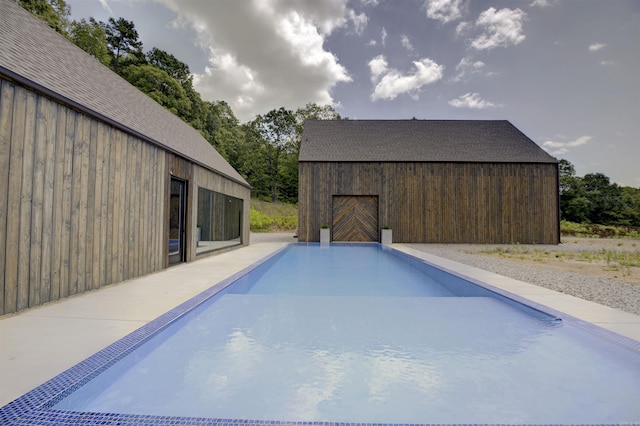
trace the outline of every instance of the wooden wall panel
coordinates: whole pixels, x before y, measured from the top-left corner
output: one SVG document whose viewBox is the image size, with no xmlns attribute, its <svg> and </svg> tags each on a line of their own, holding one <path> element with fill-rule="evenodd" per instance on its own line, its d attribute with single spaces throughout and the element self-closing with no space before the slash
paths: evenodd
<svg viewBox="0 0 640 426">
<path fill-rule="evenodd" d="M 559 214 L 556 164 L 539 164 L 425 163 L 304 163 L 300 164 L 299 201 L 299 241 L 318 241 L 321 224 L 330 223 L 331 195 L 378 195 L 380 226 L 392 226 L 394 242 L 470 243 L 559 243 Z"/>
<path fill-rule="evenodd" d="M 165 230 L 166 178 L 170 176 L 169 167 L 177 165 L 180 173 L 192 174 L 193 165 L 186 160 L 168 161 L 166 152 L 159 148 L 12 82 L 0 80 L 0 316 L 165 268 L 166 246 L 162 240 Z"/>
<path fill-rule="evenodd" d="M 15 86 L 7 81 L 0 80 L 0 188 L 5 188 L 5 190 L 0 190 L 0 250 L 6 251 L 8 228 L 7 229 L 9 200 L 9 185 L 11 146 L 13 114 Z M 0 296 L 5 294 L 5 269 L 7 255 L 0 255 Z M 4 303 L 0 303 L 0 315 L 5 314 L 5 308 Z"/>
<path fill-rule="evenodd" d="M 43 223 L 44 185 L 46 154 L 46 125 L 47 121 L 46 110 L 48 100 L 37 96 L 36 114 L 34 141 L 33 173 L 31 177 L 32 181 L 31 220 L 30 242 L 29 255 L 30 255 L 29 282 L 40 282 L 42 277 L 42 271 L 40 267 L 42 260 L 42 233 Z M 34 306 L 40 304 L 40 288 L 35 286 L 29 286 L 28 306 Z"/>
<path fill-rule="evenodd" d="M 3 134 L 10 134 L 9 149 L 9 166 L 7 194 L 5 250 L 4 289 L 3 299 L 4 313 L 9 313 L 17 311 L 19 246 L 20 242 L 20 206 L 22 182 L 22 161 L 24 149 L 24 124 L 26 116 L 26 104 L 27 92 L 16 85 L 13 95 L 11 120 L 1 119 L 5 126 Z M 11 92 L 3 90 L 2 95 L 2 103 L 10 101 L 4 96 L 9 96 Z M 9 83 L 3 82 L 3 86 Z"/>
<path fill-rule="evenodd" d="M 21 194 L 18 226 L 19 230 L 18 261 L 18 290 L 17 309 L 26 309 L 29 305 L 29 284 L 30 275 L 31 223 L 31 219 L 32 213 L 31 204 L 33 200 L 33 180 L 35 137 L 36 114 L 37 96 L 31 92 L 27 92 L 26 97 L 26 107 L 24 123 L 22 167 L 22 174 L 20 196 Z"/>
<path fill-rule="evenodd" d="M 99 288 L 103 286 L 107 283 L 107 263 L 108 255 L 111 249 L 111 244 L 107 239 L 107 229 L 109 225 L 109 216 L 108 212 L 109 204 L 109 196 L 110 184 L 109 180 L 110 174 L 110 165 L 111 161 L 110 154 L 111 127 L 100 123 L 98 130 L 99 140 L 101 148 L 99 157 L 98 166 L 101 170 L 101 175 L 97 181 L 96 185 L 100 187 L 100 197 L 96 197 L 96 209 L 99 213 L 97 218 L 99 225 L 96 226 L 96 237 L 100 241 L 98 245 L 94 247 L 94 257 L 97 261 L 94 265 L 94 288 Z"/>
<path fill-rule="evenodd" d="M 75 135 L 75 122 L 77 113 L 70 110 L 66 110 L 66 120 L 64 130 L 64 137 L 63 158 L 58 160 L 64 164 L 63 171 L 62 188 L 57 189 L 56 194 L 61 192 L 62 214 L 60 222 L 62 228 L 60 234 L 61 237 L 59 249 L 60 253 L 60 262 L 59 266 L 60 276 L 60 297 L 67 297 L 70 293 L 71 269 L 71 206 L 73 183 L 73 150 Z M 62 140 L 58 139 L 58 143 L 62 144 Z"/>
<path fill-rule="evenodd" d="M 43 98 L 46 102 L 46 108 L 45 112 L 46 120 L 46 138 L 44 182 L 43 213 L 42 236 L 42 259 L 40 268 L 41 274 L 40 299 L 40 303 L 45 303 L 51 300 L 53 275 L 52 270 L 54 243 L 53 235 L 54 231 L 54 224 L 53 220 L 54 210 L 54 198 L 55 174 L 57 165 L 55 155 L 58 118 L 58 105 L 53 101 Z"/>
</svg>

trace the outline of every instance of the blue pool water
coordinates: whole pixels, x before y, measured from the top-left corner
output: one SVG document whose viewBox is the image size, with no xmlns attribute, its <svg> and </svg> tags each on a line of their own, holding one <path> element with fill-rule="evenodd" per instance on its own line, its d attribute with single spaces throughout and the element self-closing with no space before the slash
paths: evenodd
<svg viewBox="0 0 640 426">
<path fill-rule="evenodd" d="M 294 245 L 214 296 L 55 405 L 56 410 L 258 420 L 411 423 L 611 423 L 640 422 L 640 353 L 595 336 L 554 317 L 512 302 L 485 289 L 374 245 L 298 245 Z"/>
</svg>

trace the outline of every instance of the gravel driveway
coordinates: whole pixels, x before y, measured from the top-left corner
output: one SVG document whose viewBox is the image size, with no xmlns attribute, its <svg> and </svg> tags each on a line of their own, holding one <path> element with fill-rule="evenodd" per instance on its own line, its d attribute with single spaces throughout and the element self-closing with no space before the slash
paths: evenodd
<svg viewBox="0 0 640 426">
<path fill-rule="evenodd" d="M 435 255 L 543 287 L 635 314 L 640 316 L 640 285 L 626 282 L 618 279 L 613 279 L 566 271 L 540 265 L 528 265 L 512 260 L 489 257 L 477 252 L 497 247 L 493 246 L 455 244 L 404 244 L 409 247 Z M 580 251 L 589 249 L 593 250 L 592 241 L 575 242 L 571 244 L 562 244 L 558 246 L 535 246 L 536 249 L 544 250 L 546 248 L 558 251 Z"/>
</svg>

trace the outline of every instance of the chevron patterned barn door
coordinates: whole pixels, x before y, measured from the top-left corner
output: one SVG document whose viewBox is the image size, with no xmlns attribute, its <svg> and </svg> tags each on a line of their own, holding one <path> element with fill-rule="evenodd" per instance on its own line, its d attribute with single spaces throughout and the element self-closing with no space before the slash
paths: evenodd
<svg viewBox="0 0 640 426">
<path fill-rule="evenodd" d="M 333 205 L 332 240 L 337 241 L 370 242 L 379 240 L 378 235 L 378 196 L 333 196 Z"/>
</svg>

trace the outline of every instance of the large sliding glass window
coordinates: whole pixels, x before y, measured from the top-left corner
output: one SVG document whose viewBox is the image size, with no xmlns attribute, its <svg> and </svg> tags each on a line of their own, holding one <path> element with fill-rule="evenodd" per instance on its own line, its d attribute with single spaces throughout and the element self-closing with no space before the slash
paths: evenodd
<svg viewBox="0 0 640 426">
<path fill-rule="evenodd" d="M 196 253 L 200 253 L 233 245 L 241 244 L 242 214 L 243 200 L 203 188 L 198 188 L 197 241 Z"/>
</svg>

